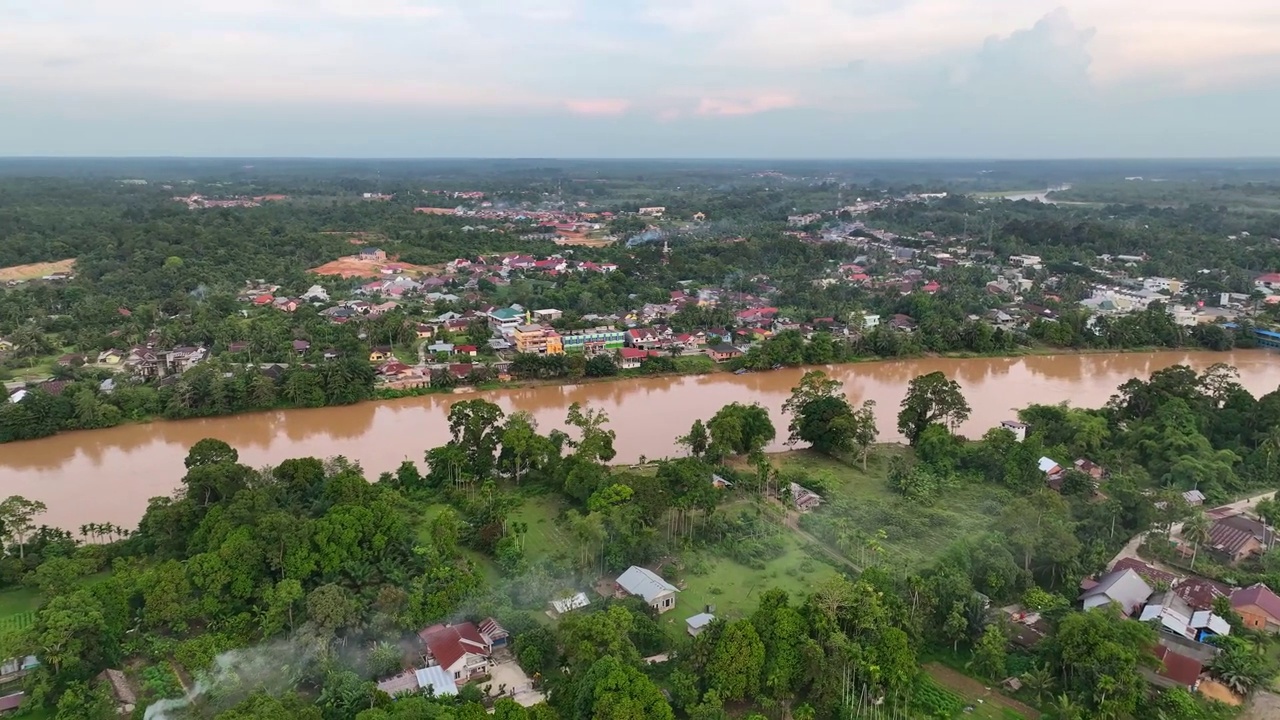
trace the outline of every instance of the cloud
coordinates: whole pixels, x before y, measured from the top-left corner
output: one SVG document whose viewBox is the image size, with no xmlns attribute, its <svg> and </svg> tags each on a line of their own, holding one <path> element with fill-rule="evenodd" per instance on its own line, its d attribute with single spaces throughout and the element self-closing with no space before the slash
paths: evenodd
<svg viewBox="0 0 1280 720">
<path fill-rule="evenodd" d="M 736 99 L 713 98 L 709 97 L 701 99 L 694 113 L 701 116 L 732 116 L 751 115 L 759 113 L 788 108 L 797 106 L 798 102 L 794 97 L 782 94 L 768 94 Z"/>
<path fill-rule="evenodd" d="M 614 116 L 623 114 L 631 107 L 632 103 L 623 99 L 602 98 L 598 99 L 589 99 L 569 100 L 565 102 L 565 107 L 573 114 L 593 116 Z"/>
</svg>

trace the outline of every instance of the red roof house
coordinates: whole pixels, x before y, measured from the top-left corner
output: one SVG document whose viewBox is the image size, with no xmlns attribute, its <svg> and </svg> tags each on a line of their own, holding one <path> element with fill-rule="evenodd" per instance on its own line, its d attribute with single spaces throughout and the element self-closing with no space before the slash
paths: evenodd
<svg viewBox="0 0 1280 720">
<path fill-rule="evenodd" d="M 424 629 L 417 634 L 426 647 L 427 657 L 434 665 L 438 665 L 458 683 L 464 683 L 486 672 L 492 647 L 472 622 L 465 622 L 453 625 L 437 624 Z"/>
<path fill-rule="evenodd" d="M 1260 583 L 1237 590 L 1231 595 L 1231 606 L 1241 617 L 1246 627 L 1273 633 L 1280 632 L 1280 598 L 1267 586 Z"/>
</svg>

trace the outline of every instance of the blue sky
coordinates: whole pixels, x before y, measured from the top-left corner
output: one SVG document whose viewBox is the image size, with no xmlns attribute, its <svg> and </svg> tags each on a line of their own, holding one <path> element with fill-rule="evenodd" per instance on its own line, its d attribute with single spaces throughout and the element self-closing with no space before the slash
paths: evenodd
<svg viewBox="0 0 1280 720">
<path fill-rule="evenodd" d="M 0 155 L 129 155 L 388 157 L 1184 157 L 1280 155 L 1280 134 L 1270 129 L 1280 111 L 1280 16 L 1271 0 L 588 0 L 5 0 L 0 3 Z"/>
</svg>

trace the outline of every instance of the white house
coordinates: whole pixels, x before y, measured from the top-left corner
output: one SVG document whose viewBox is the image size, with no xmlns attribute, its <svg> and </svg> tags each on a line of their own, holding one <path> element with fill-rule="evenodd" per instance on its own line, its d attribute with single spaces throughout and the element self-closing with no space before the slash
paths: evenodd
<svg viewBox="0 0 1280 720">
<path fill-rule="evenodd" d="M 1018 442 L 1022 442 L 1025 440 L 1028 428 L 1026 424 L 1016 421 L 1006 420 L 1001 422 L 1001 428 L 1006 429 L 1013 433 Z"/>
<path fill-rule="evenodd" d="M 686 628 L 689 635 L 696 637 L 708 626 L 716 620 L 715 616 L 709 613 L 701 613 L 691 617 L 686 620 Z"/>
<path fill-rule="evenodd" d="M 637 566 L 632 566 L 616 579 L 616 584 L 619 592 L 625 595 L 642 597 L 646 603 L 660 613 L 665 613 L 675 607 L 675 597 L 679 590 L 656 574 L 645 568 Z"/>
<path fill-rule="evenodd" d="M 313 285 L 304 293 L 300 296 L 302 300 L 327 302 L 329 299 L 328 291 L 320 285 Z"/>
<path fill-rule="evenodd" d="M 867 314 L 863 316 L 863 324 L 865 329 L 871 329 L 879 326 L 881 320 L 881 316 L 877 314 Z"/>
</svg>

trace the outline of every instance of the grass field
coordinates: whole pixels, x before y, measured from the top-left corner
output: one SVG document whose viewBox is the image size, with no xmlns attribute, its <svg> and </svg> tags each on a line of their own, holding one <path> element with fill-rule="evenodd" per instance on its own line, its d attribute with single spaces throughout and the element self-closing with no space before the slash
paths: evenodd
<svg viewBox="0 0 1280 720">
<path fill-rule="evenodd" d="M 755 569 L 701 550 L 700 557 L 707 561 L 710 570 L 701 576 L 686 572 L 681 578 L 676 610 L 662 616 L 661 620 L 672 636 L 679 637 L 685 633 L 685 619 L 702 612 L 707 605 L 714 605 L 716 617 L 731 620 L 750 615 L 756 609 L 761 593 L 776 588 L 789 592 L 796 603 L 818 584 L 840 574 L 817 553 L 810 553 L 789 529 L 785 534 L 786 552 L 778 558 L 767 563 L 763 569 Z"/>
<path fill-rule="evenodd" d="M 865 539 L 883 530 L 886 536 L 882 543 L 887 563 L 900 568 L 918 568 L 929 564 L 958 539 L 980 534 L 989 529 L 993 519 L 1001 513 L 1008 494 L 999 488 L 987 485 L 963 485 L 947 490 L 935 504 L 926 507 L 904 501 L 888 488 L 886 480 L 890 458 L 911 452 L 907 447 L 885 444 L 873 450 L 866 473 L 856 463 L 848 464 L 808 451 L 791 452 L 773 456 L 773 462 L 786 475 L 790 473 L 816 478 L 825 489 L 813 488 L 826 497 L 821 508 L 802 518 L 801 527 L 830 544 L 856 563 L 863 561 Z"/>
<path fill-rule="evenodd" d="M 555 520 L 564 506 L 563 501 L 555 495 L 527 495 L 520 506 L 511 512 L 507 522 L 523 522 L 529 526 L 524 542 L 525 556 L 531 563 L 553 555 L 557 552 L 576 547 L 575 541 L 569 537 L 556 525 Z"/>
</svg>

